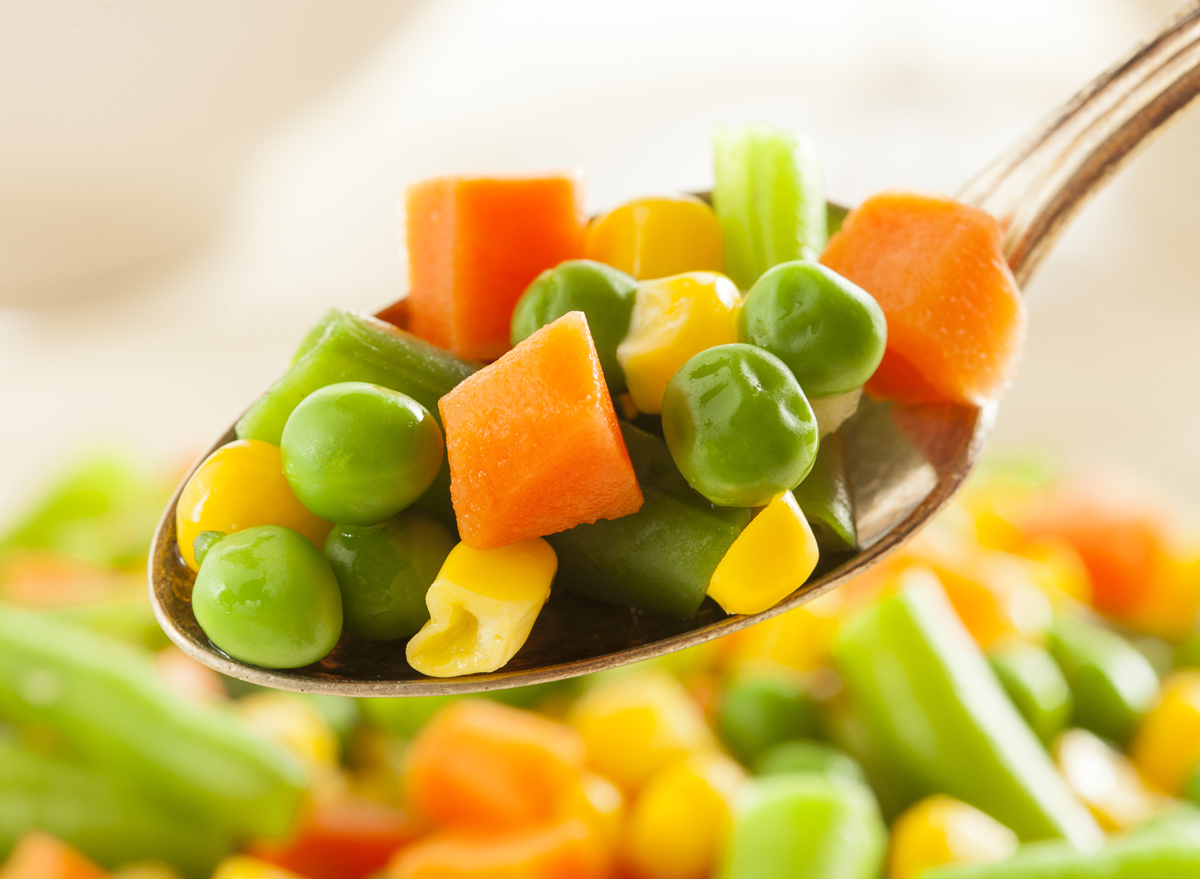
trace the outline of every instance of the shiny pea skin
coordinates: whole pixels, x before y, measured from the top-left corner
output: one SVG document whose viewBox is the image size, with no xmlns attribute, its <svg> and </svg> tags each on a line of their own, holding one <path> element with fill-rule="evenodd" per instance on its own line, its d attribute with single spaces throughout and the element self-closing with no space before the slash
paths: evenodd
<svg viewBox="0 0 1200 879">
<path fill-rule="evenodd" d="M 849 392 L 863 385 L 881 363 L 886 343 L 887 327 L 882 309 L 866 291 L 817 262 L 798 260 L 774 266 L 762 275 L 745 297 L 739 317 L 740 338 L 772 352 L 788 365 L 809 398 L 816 398 Z"/>
<path fill-rule="evenodd" d="M 590 260 L 569 260 L 541 273 L 527 289 L 518 302 L 513 314 L 511 328 L 511 342 L 515 346 L 542 327 L 573 311 L 584 312 L 610 392 L 616 394 L 625 391 L 626 385 L 624 373 L 617 359 L 616 350 L 628 331 L 637 285 L 633 277 L 615 268 Z"/>
<path fill-rule="evenodd" d="M 430 515 L 410 508 L 391 520 L 372 525 L 338 525 L 330 534 L 325 545 L 325 553 L 341 588 L 345 629 L 351 633 L 366 640 L 387 641 L 409 637 L 417 632 L 430 616 L 424 597 L 456 540 L 444 526 Z"/>
<path fill-rule="evenodd" d="M 230 534 L 209 548 L 196 579 L 191 602 L 198 623 L 215 646 L 236 659 L 266 668 L 293 668 L 315 663 L 330 652 L 340 637 L 343 619 L 340 590 L 332 569 L 320 549 L 298 532 L 279 526 L 259 526 Z"/>
<path fill-rule="evenodd" d="M 318 517 L 342 524 L 372 524 L 394 516 L 418 499 L 433 483 L 443 462 L 444 446 L 441 431 L 430 412 L 406 394 L 363 382 L 347 382 L 327 386 L 310 395 L 294 409 L 284 428 L 281 445 L 284 474 L 300 502 Z"/>
<path fill-rule="evenodd" d="M 812 469 L 818 450 L 818 429 L 811 407 L 794 375 L 778 357 L 754 345 L 737 343 L 715 346 L 694 356 L 683 365 L 667 385 L 662 414 L 664 438 L 676 464 L 691 486 L 713 503 L 722 506 L 761 507 L 780 494 L 796 487 Z"/>
</svg>

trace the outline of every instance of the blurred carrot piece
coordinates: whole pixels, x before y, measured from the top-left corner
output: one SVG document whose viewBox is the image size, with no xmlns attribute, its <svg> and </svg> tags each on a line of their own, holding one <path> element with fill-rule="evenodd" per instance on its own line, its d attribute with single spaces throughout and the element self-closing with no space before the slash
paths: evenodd
<svg viewBox="0 0 1200 879">
<path fill-rule="evenodd" d="M 529 712 L 485 700 L 467 700 L 450 704 L 425 725 L 413 741 L 408 752 L 407 788 L 410 802 L 424 816 L 436 824 L 454 828 L 495 830 L 527 826 L 554 818 L 563 806 L 577 797 L 585 756 L 585 745 L 579 734 L 569 727 Z"/>
<path fill-rule="evenodd" d="M 463 542 L 476 549 L 489 549 L 551 534 L 600 519 L 614 519 L 637 512 L 643 501 L 583 312 L 570 312 L 530 336 L 503 358 L 464 380 L 438 402 L 445 429 L 453 505 Z"/>
<path fill-rule="evenodd" d="M 416 838 L 416 830 L 405 813 L 393 807 L 363 799 L 346 799 L 318 801 L 303 819 L 295 835 L 285 842 L 260 841 L 250 847 L 249 853 L 259 859 L 303 875 L 309 879 L 364 879 L 383 869 L 395 853 Z"/>
<path fill-rule="evenodd" d="M 428 180 L 410 187 L 406 194 L 407 234 L 410 279 L 409 330 L 416 335 L 466 358 L 494 360 L 510 348 L 510 318 L 518 298 L 539 273 L 565 260 L 582 257 L 585 220 L 576 179 L 570 175 L 510 179 L 447 177 Z"/>
<path fill-rule="evenodd" d="M 500 834 L 482 836 L 459 834 L 434 837 L 400 852 L 387 871 L 388 879 L 604 879 L 610 874 L 611 854 L 599 832 L 581 819 L 569 819 L 556 824 L 537 826 Z"/>
<path fill-rule="evenodd" d="M 9 858 L 0 869 L 0 879 L 109 879 L 109 874 L 67 844 L 48 834 L 37 830 L 27 832 L 18 839 Z"/>
<path fill-rule="evenodd" d="M 944 402 L 978 404 L 997 397 L 1010 382 L 1018 361 L 1026 324 L 1026 308 L 1003 255 L 999 223 L 987 213 L 944 197 L 893 191 L 874 195 L 849 214 L 839 233 L 832 238 L 820 262 L 867 290 L 881 305 L 888 323 L 887 354 L 867 387 L 873 394 L 908 402 Z"/>
</svg>

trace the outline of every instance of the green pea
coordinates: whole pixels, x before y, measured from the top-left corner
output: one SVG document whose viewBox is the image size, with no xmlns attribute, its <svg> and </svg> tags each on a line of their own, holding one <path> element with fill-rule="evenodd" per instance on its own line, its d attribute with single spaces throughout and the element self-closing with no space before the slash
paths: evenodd
<svg viewBox="0 0 1200 879">
<path fill-rule="evenodd" d="M 782 672 L 758 672 L 740 677 L 726 688 L 719 710 L 717 725 L 722 739 L 736 758 L 749 767 L 770 747 L 786 740 L 815 735 L 818 729 L 816 708 L 810 696 L 794 677 Z"/>
<path fill-rule="evenodd" d="M 735 343 L 717 346 L 697 354 L 685 363 L 667 385 L 662 411 L 664 438 L 677 466 L 692 487 L 715 504 L 725 506 L 761 507 L 783 492 L 796 488 L 812 468 L 818 451 L 818 430 L 814 414 L 796 378 L 778 357 L 752 345 Z"/>
<path fill-rule="evenodd" d="M 202 563 L 204 557 L 213 545 L 226 536 L 226 532 L 209 530 L 199 533 L 193 542 L 193 555 L 198 565 Z"/>
<path fill-rule="evenodd" d="M 331 531 L 325 545 L 325 554 L 340 585 L 346 630 L 361 638 L 379 641 L 389 641 L 414 635 L 430 617 L 424 598 L 455 542 L 447 529 L 430 515 L 415 509 L 410 509 L 392 519 L 375 525 L 338 525 Z"/>
<path fill-rule="evenodd" d="M 441 431 L 430 412 L 406 394 L 366 383 L 347 382 L 326 386 L 308 397 L 294 409 L 284 428 L 281 445 L 284 474 L 297 497 L 315 516 L 343 524 L 371 524 L 391 517 L 410 505 L 428 489 L 438 475 L 444 452 Z"/>
<path fill-rule="evenodd" d="M 526 290 L 518 302 L 513 313 L 511 328 L 511 342 L 515 346 L 542 327 L 573 311 L 584 312 L 610 392 L 616 394 L 626 390 L 625 376 L 616 356 L 616 349 L 628 331 L 637 283 L 634 278 L 615 268 L 589 260 L 569 260 L 541 273 Z"/>
<path fill-rule="evenodd" d="M 1073 703 L 1070 689 L 1061 669 L 1047 650 L 1036 645 L 1017 645 L 990 655 L 989 661 L 999 680 L 1020 713 L 1043 742 L 1047 744 L 1068 726 L 1071 716 Z"/>
<path fill-rule="evenodd" d="M 279 526 L 259 526 L 230 534 L 209 549 L 197 575 L 191 602 L 198 623 L 215 646 L 236 659 L 267 668 L 294 668 L 316 662 L 331 652 L 342 630 L 342 607 L 338 583 L 323 553 L 299 532 Z"/>
<path fill-rule="evenodd" d="M 764 776 L 803 773 L 814 773 L 832 779 L 848 781 L 864 785 L 868 784 L 865 772 L 856 760 L 844 752 L 820 742 L 802 739 L 794 739 L 777 744 L 765 750 L 753 764 L 754 775 Z"/>
<path fill-rule="evenodd" d="M 738 320 L 741 339 L 766 349 L 787 363 L 808 397 L 819 398 L 848 392 L 865 384 L 882 360 L 886 342 L 886 320 L 880 307 L 867 292 L 818 263 L 800 260 L 777 265 L 763 274 L 746 295 Z"/>
<path fill-rule="evenodd" d="M 1061 668 L 1072 693 L 1074 704 L 1073 723 L 1123 747 L 1158 694 L 1159 680 L 1150 662 L 1124 638 L 1112 631 L 1074 615 L 1062 614 L 1056 618 L 1050 634 L 1049 650 Z"/>
</svg>

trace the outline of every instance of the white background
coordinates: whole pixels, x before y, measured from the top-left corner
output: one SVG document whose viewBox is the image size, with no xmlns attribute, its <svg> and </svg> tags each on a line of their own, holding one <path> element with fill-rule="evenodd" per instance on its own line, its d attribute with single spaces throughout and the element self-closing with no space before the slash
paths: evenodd
<svg viewBox="0 0 1200 879">
<path fill-rule="evenodd" d="M 304 330 L 330 305 L 376 308 L 403 294 L 405 274 L 396 201 L 405 183 L 436 173 L 584 168 L 592 211 L 653 191 L 709 188 L 709 138 L 714 123 L 757 119 L 808 132 L 824 149 L 830 198 L 849 203 L 888 186 L 953 191 L 1030 126 L 1150 31 L 1173 5 L 1169 0 L 870 0 L 699 2 L 520 0 L 354 0 L 226 0 L 165 4 L 145 0 L 0 2 L 0 521 L 14 511 L 71 455 L 98 442 L 118 443 L 167 463 L 200 449 L 279 373 Z M 1185 501 L 1200 494 L 1200 112 L 1198 106 L 1134 162 L 1083 214 L 1029 287 L 1031 330 L 1024 366 L 1002 409 L 995 444 L 1047 446 L 1069 461 L 1103 456 L 1142 470 Z"/>
</svg>

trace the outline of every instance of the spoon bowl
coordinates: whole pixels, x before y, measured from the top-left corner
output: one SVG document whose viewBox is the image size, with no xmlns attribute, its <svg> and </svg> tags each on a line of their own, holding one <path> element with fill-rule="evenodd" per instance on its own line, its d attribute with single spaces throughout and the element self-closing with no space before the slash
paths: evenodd
<svg viewBox="0 0 1200 879">
<path fill-rule="evenodd" d="M 345 634 L 332 652 L 320 662 L 298 669 L 270 670 L 242 663 L 215 649 L 195 620 L 190 601 L 195 575 L 180 559 L 174 512 L 187 475 L 168 504 L 153 540 L 149 572 L 151 597 L 156 617 L 171 640 L 190 656 L 224 674 L 273 688 L 347 696 L 404 696 L 478 692 L 553 681 L 647 659 L 705 642 L 793 609 L 855 577 L 904 544 L 956 494 L 979 459 L 995 419 L 995 403 L 979 407 L 944 405 L 901 405 L 864 398 L 859 410 L 841 429 L 847 441 L 859 543 L 853 554 L 825 560 L 807 583 L 775 607 L 752 616 L 727 616 L 709 599 L 692 620 L 666 619 L 554 591 L 521 651 L 500 671 L 446 679 L 425 677 L 407 665 L 403 642 L 371 643 Z M 1018 283 L 1026 281 L 1073 215 L 1134 152 L 1200 92 L 1200 2 L 1190 2 L 1165 23 L 1157 33 L 1092 82 L 962 190 L 959 199 L 990 212 L 1002 224 L 1006 257 Z M 231 428 L 208 452 L 236 439 Z"/>
</svg>

